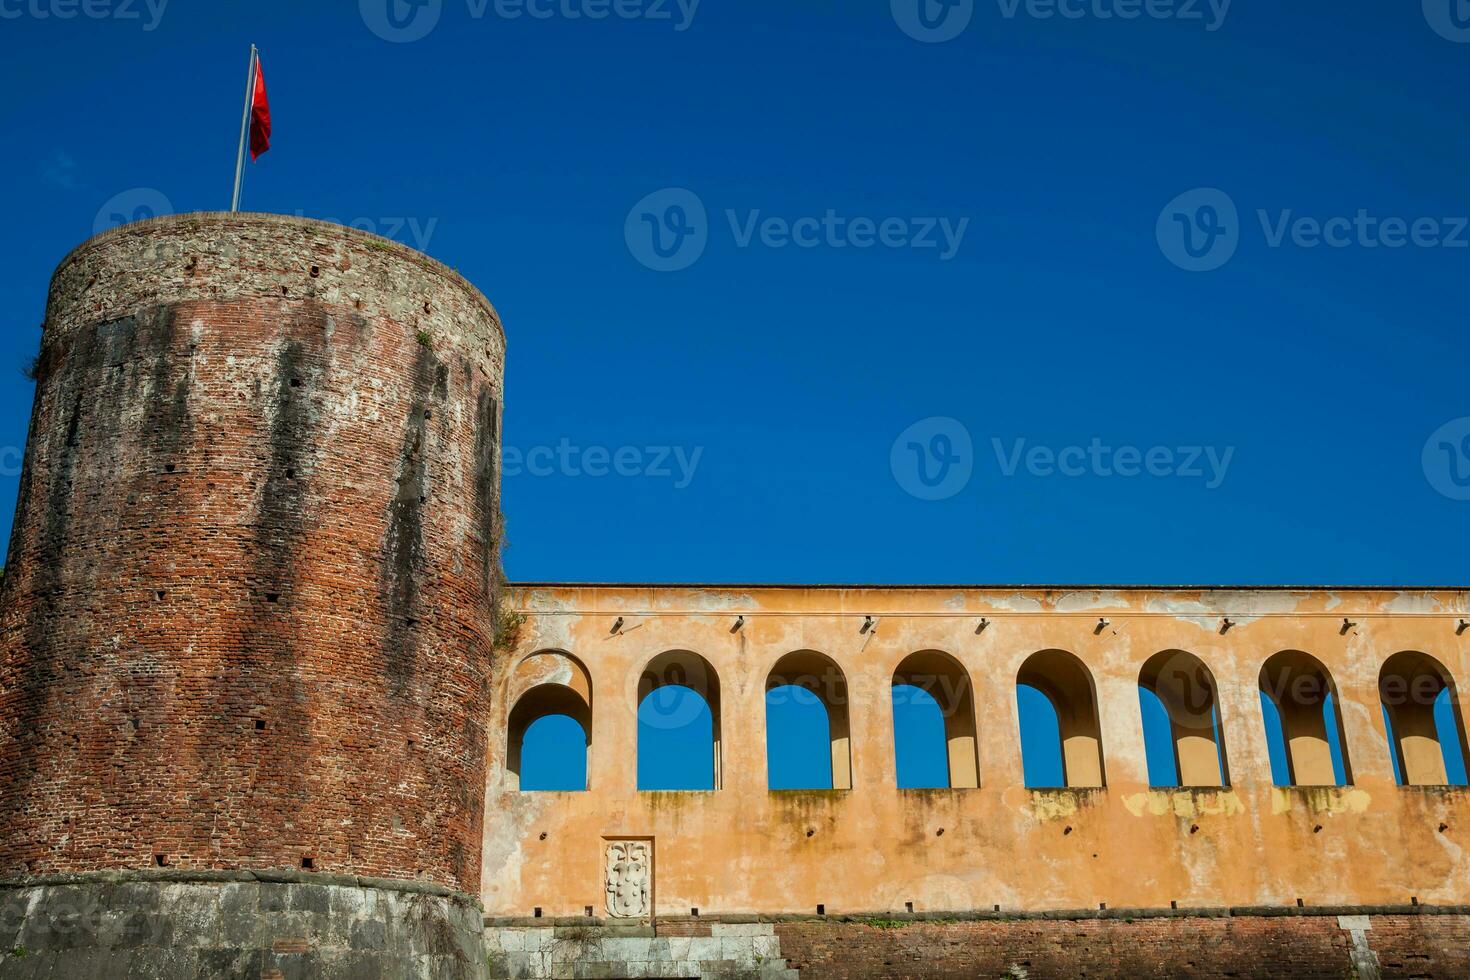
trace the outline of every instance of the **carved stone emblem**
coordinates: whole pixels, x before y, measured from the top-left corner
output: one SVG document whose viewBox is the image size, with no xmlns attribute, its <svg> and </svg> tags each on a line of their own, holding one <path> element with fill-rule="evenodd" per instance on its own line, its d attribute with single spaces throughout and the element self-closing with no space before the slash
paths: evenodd
<svg viewBox="0 0 1470 980">
<path fill-rule="evenodd" d="M 608 914 L 616 918 L 636 918 L 649 916 L 651 909 L 651 847 L 648 841 L 612 841 L 607 844 L 605 868 L 605 880 Z"/>
</svg>

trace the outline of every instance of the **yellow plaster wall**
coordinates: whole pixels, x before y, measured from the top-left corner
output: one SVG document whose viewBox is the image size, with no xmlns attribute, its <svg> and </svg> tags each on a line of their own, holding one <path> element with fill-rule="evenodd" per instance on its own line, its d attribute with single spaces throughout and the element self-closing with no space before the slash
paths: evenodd
<svg viewBox="0 0 1470 980">
<path fill-rule="evenodd" d="M 1468 601 L 1465 592 L 1134 589 L 1102 591 L 1025 589 L 526 586 L 510 599 L 527 617 L 516 649 L 500 656 L 491 711 L 482 897 L 489 915 L 558 915 L 603 912 L 601 857 L 604 837 L 654 837 L 658 913 L 812 912 L 819 903 L 832 913 L 904 910 L 1027 909 L 1251 905 L 1437 903 L 1470 903 L 1470 870 L 1461 847 L 1470 837 L 1470 795 L 1463 790 L 1395 786 L 1378 697 L 1378 670 L 1389 655 L 1404 649 L 1430 653 L 1459 678 L 1470 676 L 1470 633 L 1455 635 Z M 649 793 L 636 790 L 636 701 L 639 676 L 650 658 L 675 648 L 697 652 L 719 672 L 724 783 L 715 793 Z M 764 678 L 783 654 L 819 650 L 843 668 L 850 696 L 852 791 L 772 792 L 767 790 Z M 890 685 L 893 670 L 907 655 L 928 648 L 948 652 L 970 672 L 977 712 L 980 789 L 908 791 L 896 789 Z M 505 772 L 506 720 L 520 660 L 545 649 L 567 651 L 587 667 L 593 690 L 593 726 L 586 793 L 518 793 Z M 1099 790 L 1028 791 L 1023 784 L 1014 678 L 1026 656 L 1053 647 L 1072 652 L 1089 667 L 1097 689 L 1107 786 Z M 1149 790 L 1137 687 L 1140 668 L 1155 652 L 1188 650 L 1208 666 L 1217 681 L 1232 786 L 1214 790 Z M 1262 662 L 1285 648 L 1307 651 L 1328 667 L 1336 684 L 1354 784 L 1346 788 L 1274 789 L 1257 686 Z"/>
</svg>

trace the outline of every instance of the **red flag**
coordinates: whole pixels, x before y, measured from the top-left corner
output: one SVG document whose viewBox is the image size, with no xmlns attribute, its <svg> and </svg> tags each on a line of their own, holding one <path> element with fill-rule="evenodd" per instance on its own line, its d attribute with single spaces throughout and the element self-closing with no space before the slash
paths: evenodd
<svg viewBox="0 0 1470 980">
<path fill-rule="evenodd" d="M 252 99 L 250 123 L 250 150 L 252 161 L 257 159 L 270 148 L 271 124 L 270 109 L 261 65 L 257 57 L 254 89 Z"/>
</svg>

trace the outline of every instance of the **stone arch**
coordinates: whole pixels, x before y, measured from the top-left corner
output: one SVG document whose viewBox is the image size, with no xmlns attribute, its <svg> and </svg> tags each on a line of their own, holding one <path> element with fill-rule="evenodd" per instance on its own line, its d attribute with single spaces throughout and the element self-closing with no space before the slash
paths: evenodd
<svg viewBox="0 0 1470 980">
<path fill-rule="evenodd" d="M 522 658 L 512 672 L 507 697 L 512 705 L 507 724 L 507 775 L 512 789 L 520 789 L 522 772 L 522 749 L 527 730 L 540 719 L 557 715 L 568 716 L 577 723 L 584 733 L 587 762 L 591 759 L 592 685 L 590 674 L 582 662 L 564 650 L 542 650 Z M 589 764 L 584 773 L 584 789 L 590 778 Z"/>
<path fill-rule="evenodd" d="M 1351 785 L 1352 779 L 1349 752 L 1343 732 L 1341 703 L 1329 670 L 1316 658 L 1300 650 L 1283 650 L 1273 655 L 1263 664 L 1259 677 L 1260 691 L 1275 707 L 1278 714 L 1287 768 L 1287 784 L 1294 786 L 1320 786 Z M 1335 739 L 1341 755 L 1342 774 L 1340 780 L 1333 760 L 1332 743 Z M 1327 707 L 1330 699 L 1332 708 L 1329 724 Z"/>
<path fill-rule="evenodd" d="M 949 788 L 978 788 L 977 728 L 972 683 L 967 670 L 956 658 L 945 652 L 931 649 L 912 653 L 899 664 L 892 677 L 892 687 L 910 686 L 924 691 L 937 702 L 943 721 Z"/>
<path fill-rule="evenodd" d="M 686 650 L 670 650 L 656 656 L 647 663 L 639 679 L 637 705 L 640 712 L 645 701 L 658 690 L 672 686 L 686 688 L 699 696 L 708 708 L 711 718 L 712 790 L 722 787 L 721 687 L 718 675 L 708 660 L 696 653 Z M 688 723 L 692 708 L 686 701 L 657 716 L 656 726 L 663 728 L 676 728 Z"/>
<path fill-rule="evenodd" d="M 1212 673 L 1200 659 L 1187 651 L 1172 649 L 1157 653 L 1146 662 L 1140 671 L 1138 686 L 1156 697 L 1166 712 L 1170 728 L 1169 740 L 1174 762 L 1173 782 L 1164 785 L 1183 787 L 1222 787 L 1229 784 L 1228 769 L 1216 683 Z"/>
<path fill-rule="evenodd" d="M 1461 760 L 1469 759 L 1457 691 L 1452 675 L 1439 660 L 1423 652 L 1408 650 L 1394 654 L 1384 664 L 1380 672 L 1379 689 L 1396 775 L 1401 785 L 1446 785 L 1450 783 L 1448 753 L 1457 749 Z M 1447 725 L 1436 718 L 1436 705 L 1447 691 L 1450 713 Z"/>
<path fill-rule="evenodd" d="M 771 693 L 790 686 L 799 687 L 813 694 L 826 709 L 831 763 L 831 790 L 851 790 L 852 777 L 848 688 L 844 673 L 834 660 L 824 654 L 811 650 L 799 650 L 787 654 L 780 658 L 767 675 L 765 686 L 768 713 Z M 768 728 L 768 755 L 771 750 Z"/>
<path fill-rule="evenodd" d="M 1071 788 L 1101 787 L 1105 785 L 1105 772 L 1095 687 L 1091 673 L 1078 657 L 1064 650 L 1050 649 L 1031 654 L 1017 673 L 1017 685 L 1033 688 L 1046 697 L 1056 713 L 1057 737 L 1060 743 L 1063 786 Z"/>
</svg>

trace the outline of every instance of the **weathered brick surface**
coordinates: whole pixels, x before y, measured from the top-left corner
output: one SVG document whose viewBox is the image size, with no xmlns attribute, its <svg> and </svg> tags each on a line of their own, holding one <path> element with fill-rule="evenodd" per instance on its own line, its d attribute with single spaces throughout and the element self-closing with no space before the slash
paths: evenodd
<svg viewBox="0 0 1470 980">
<path fill-rule="evenodd" d="M 858 978 L 937 978 L 1016 977 L 1041 978 L 1110 977 L 1266 978 L 1343 978 L 1350 975 L 1350 939 L 1331 916 L 1296 917 L 1051 921 L 989 921 L 906 924 L 895 928 L 843 923 L 784 923 L 776 925 L 782 954 L 805 980 L 854 980 Z"/>
<path fill-rule="evenodd" d="M 1406 916 L 1373 916 L 1370 920 L 1373 928 L 1366 934 L 1370 946 L 1377 956 L 1384 980 L 1396 978 L 1470 978 L 1470 916 L 1428 915 Z"/>
<path fill-rule="evenodd" d="M 496 534 L 503 336 L 493 309 L 458 275 L 396 244 L 322 223 L 264 216 L 190 215 L 132 225 L 90 241 L 64 261 L 52 283 L 24 474 L 0 611 L 0 876 L 155 866 L 194 868 L 303 867 L 341 873 L 427 880 L 472 892 L 478 891 Z"/>
</svg>

